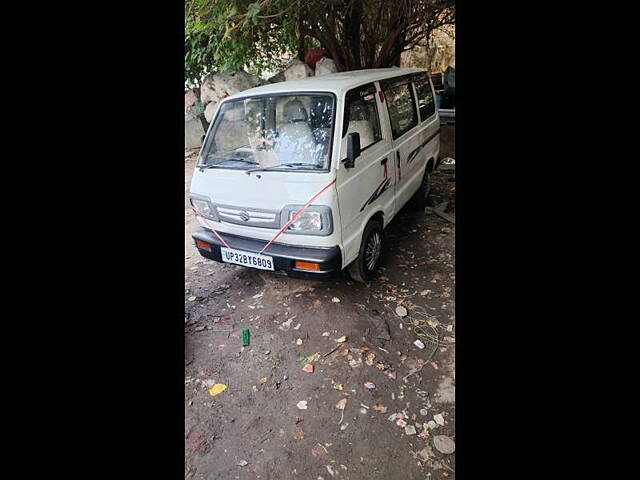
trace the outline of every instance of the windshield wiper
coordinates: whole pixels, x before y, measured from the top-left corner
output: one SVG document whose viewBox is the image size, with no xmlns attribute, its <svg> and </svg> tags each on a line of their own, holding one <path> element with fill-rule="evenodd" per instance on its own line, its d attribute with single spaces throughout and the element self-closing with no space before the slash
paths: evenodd
<svg viewBox="0 0 640 480">
<path fill-rule="evenodd" d="M 219 166 L 220 164 L 231 161 L 247 163 L 252 165 L 256 165 L 259 163 L 254 161 L 253 161 L 242 158 L 238 157 L 240 158 L 226 158 L 219 161 L 213 163 L 209 163 L 201 165 L 198 167 L 202 170 L 210 168 L 214 168 Z"/>
<path fill-rule="evenodd" d="M 259 167 L 247 170 L 245 172 L 248 176 L 251 172 L 262 171 L 266 171 L 278 169 L 284 167 L 310 167 L 314 169 L 318 168 L 316 165 L 307 163 L 297 162 L 292 163 L 286 163 L 263 167 Z"/>
</svg>

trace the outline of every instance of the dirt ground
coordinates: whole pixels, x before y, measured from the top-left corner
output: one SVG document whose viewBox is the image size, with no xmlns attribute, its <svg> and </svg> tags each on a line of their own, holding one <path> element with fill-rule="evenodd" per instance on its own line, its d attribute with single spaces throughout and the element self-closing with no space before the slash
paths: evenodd
<svg viewBox="0 0 640 480">
<path fill-rule="evenodd" d="M 386 231 L 386 245 L 379 276 L 368 285 L 353 283 L 345 272 L 331 281 L 299 280 L 233 265 L 220 264 L 200 257 L 190 237 L 197 224 L 188 203 L 188 190 L 195 159 L 193 153 L 186 155 L 185 186 L 185 479 L 382 479 L 455 479 L 455 454 L 442 454 L 435 445 L 443 434 L 455 442 L 455 226 L 429 211 L 401 210 Z M 453 169 L 435 174 L 431 202 L 436 205 L 448 200 L 447 214 L 455 216 L 455 186 Z M 229 388 L 213 397 L 208 388 L 217 382 Z M 250 347 L 242 347 L 242 328 L 250 329 Z M 399 305 L 408 311 L 404 319 L 395 312 Z M 314 366 L 312 374 L 302 370 L 306 362 Z M 422 350 L 413 343 L 419 336 L 424 342 Z M 296 406 L 306 400 L 306 410 Z M 345 410 L 337 408 L 345 398 Z M 335 342 L 346 335 L 345 343 Z M 364 387 L 370 381 L 376 388 Z"/>
</svg>

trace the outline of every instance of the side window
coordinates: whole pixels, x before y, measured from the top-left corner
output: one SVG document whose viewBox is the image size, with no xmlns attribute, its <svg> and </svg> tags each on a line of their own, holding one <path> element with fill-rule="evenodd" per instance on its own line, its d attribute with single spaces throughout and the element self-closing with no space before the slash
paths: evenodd
<svg viewBox="0 0 640 480">
<path fill-rule="evenodd" d="M 426 74 L 422 74 L 415 78 L 414 83 L 418 98 L 418 103 L 421 122 L 432 116 L 435 112 L 435 104 L 431 87 Z"/>
<path fill-rule="evenodd" d="M 409 82 L 386 88 L 384 92 L 387 102 L 393 138 L 395 140 L 409 130 L 416 126 L 418 122 L 418 118 L 412 91 L 411 84 Z"/>
<path fill-rule="evenodd" d="M 343 137 L 349 133 L 356 132 L 360 134 L 360 144 L 362 150 L 382 139 L 376 100 L 376 90 L 374 85 L 370 84 L 347 92 L 345 104 L 345 117 L 343 125 Z"/>
</svg>

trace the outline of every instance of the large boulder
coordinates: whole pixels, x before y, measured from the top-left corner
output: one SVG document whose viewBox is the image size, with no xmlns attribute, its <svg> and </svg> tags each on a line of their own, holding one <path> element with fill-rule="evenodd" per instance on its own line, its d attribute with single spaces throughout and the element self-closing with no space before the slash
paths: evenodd
<svg viewBox="0 0 640 480">
<path fill-rule="evenodd" d="M 212 122 L 213 118 L 217 105 L 218 102 L 212 102 L 208 103 L 204 110 L 204 116 L 207 122 L 210 123 Z"/>
<path fill-rule="evenodd" d="M 203 81 L 201 87 L 201 94 L 200 98 L 202 103 L 205 107 L 212 102 L 217 103 L 222 99 L 226 97 L 245 90 L 261 85 L 262 81 L 257 77 L 242 71 L 235 71 L 233 72 L 220 72 L 212 75 L 208 75 Z"/>
<path fill-rule="evenodd" d="M 285 79 L 286 81 L 314 76 L 314 71 L 306 64 L 298 59 L 293 59 L 290 63 L 284 72 Z"/>
<path fill-rule="evenodd" d="M 335 63 L 331 58 L 324 57 L 316 62 L 315 71 L 315 76 L 319 76 L 331 74 L 337 72 L 336 68 Z"/>
<path fill-rule="evenodd" d="M 269 83 L 276 83 L 285 81 L 285 75 L 284 70 L 280 72 L 267 79 L 268 84 Z"/>
<path fill-rule="evenodd" d="M 202 137 L 205 133 L 205 131 L 201 120 L 198 116 L 191 113 L 185 113 L 185 151 L 201 147 L 202 141 Z"/>
</svg>

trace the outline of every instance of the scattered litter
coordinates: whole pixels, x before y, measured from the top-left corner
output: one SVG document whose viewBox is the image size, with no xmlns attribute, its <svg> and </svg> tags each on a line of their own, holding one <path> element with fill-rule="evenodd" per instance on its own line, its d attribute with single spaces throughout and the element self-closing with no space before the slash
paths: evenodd
<svg viewBox="0 0 640 480">
<path fill-rule="evenodd" d="M 294 328 L 294 330 L 298 330 L 301 326 L 300 322 L 299 324 L 297 324 Z"/>
<path fill-rule="evenodd" d="M 325 455 L 328 454 L 328 451 L 322 444 L 318 443 L 312 448 L 311 452 L 314 457 L 320 457 Z"/>
<path fill-rule="evenodd" d="M 209 388 L 208 391 L 211 396 L 215 396 L 223 392 L 228 388 L 227 385 L 223 384 L 215 384 Z"/>
<path fill-rule="evenodd" d="M 343 343 L 347 341 L 347 337 L 345 336 L 343 336 L 339 338 L 334 340 L 335 342 L 339 343 Z"/>
<path fill-rule="evenodd" d="M 416 430 L 414 426 L 412 425 L 407 425 L 405 428 L 405 434 L 408 435 L 414 435 L 416 434 Z"/>
<path fill-rule="evenodd" d="M 427 445 L 422 450 L 418 452 L 418 454 L 423 461 L 426 462 L 428 461 L 434 457 L 432 449 Z"/>
<path fill-rule="evenodd" d="M 268 379 L 268 377 L 262 377 L 260 380 L 261 383 L 266 383 Z"/>
<path fill-rule="evenodd" d="M 307 401 L 299 401 L 297 404 L 297 408 L 301 410 L 306 410 L 307 408 Z"/>
<path fill-rule="evenodd" d="M 395 421 L 398 415 L 397 413 L 395 413 L 391 414 L 388 418 L 388 420 L 393 422 L 394 421 Z"/>
<path fill-rule="evenodd" d="M 372 408 L 373 410 L 383 414 L 387 413 L 388 408 L 386 406 L 380 405 L 374 405 Z"/>
<path fill-rule="evenodd" d="M 345 423 L 340 427 L 341 431 L 343 431 L 348 427 L 349 423 L 347 423 L 349 422 Z"/>
<path fill-rule="evenodd" d="M 376 388 L 375 384 L 372 382 L 365 382 L 364 385 L 364 387 L 371 390 Z"/>
<path fill-rule="evenodd" d="M 332 300 L 333 303 L 340 303 L 340 299 L 337 297 L 333 297 Z"/>
<path fill-rule="evenodd" d="M 196 300 L 198 298 L 195 296 L 190 296 L 189 298 L 188 296 L 188 301 L 192 302 Z"/>
<path fill-rule="evenodd" d="M 339 352 L 340 357 L 341 356 L 345 356 L 349 353 L 349 349 L 344 349 Z"/>
<path fill-rule="evenodd" d="M 285 331 L 289 329 L 292 321 L 296 316 L 295 315 L 289 319 L 281 324 L 280 329 Z"/>
<path fill-rule="evenodd" d="M 368 410 L 365 408 L 360 408 L 360 413 L 363 414 L 367 414 Z"/>
<path fill-rule="evenodd" d="M 412 343 L 414 343 L 414 345 L 421 349 L 425 348 L 425 344 L 420 340 L 416 340 Z"/>
<path fill-rule="evenodd" d="M 404 420 L 400 418 L 398 418 L 397 420 L 396 418 L 395 424 L 400 427 L 403 428 L 407 425 L 407 422 Z"/>
<path fill-rule="evenodd" d="M 437 424 L 443 426 L 445 425 L 445 421 L 443 415 L 439 413 L 439 414 L 434 415 L 434 419 Z"/>
<path fill-rule="evenodd" d="M 423 408 L 424 409 L 420 409 L 420 413 L 421 415 L 426 416 L 428 414 L 428 410 Z"/>
<path fill-rule="evenodd" d="M 394 372 L 389 372 L 387 376 L 388 376 L 388 378 L 395 380 L 396 378 L 396 373 Z"/>
<path fill-rule="evenodd" d="M 450 437 L 443 435 L 438 435 L 433 438 L 434 447 L 441 453 L 446 454 L 450 454 L 454 453 L 455 449 L 455 443 Z"/>
<path fill-rule="evenodd" d="M 250 333 L 248 328 L 243 328 L 242 331 L 242 344 L 243 346 L 247 346 L 249 345 Z"/>
<path fill-rule="evenodd" d="M 300 440 L 304 439 L 305 434 L 303 430 L 299 427 L 295 426 L 293 431 L 292 433 L 292 437 L 296 440 Z"/>
<path fill-rule="evenodd" d="M 406 308 L 402 306 L 397 306 L 399 307 L 396 307 L 395 311 L 398 316 L 402 318 L 406 316 L 407 316 L 408 313 Z"/>
<path fill-rule="evenodd" d="M 332 349 L 324 354 L 323 356 L 325 357 L 329 355 L 339 349 L 341 345 L 338 345 Z"/>
<path fill-rule="evenodd" d="M 426 438 L 428 435 L 428 431 L 427 429 L 423 429 L 418 435 L 419 438 Z"/>
<path fill-rule="evenodd" d="M 270 354 L 270 350 L 266 350 L 264 353 L 264 355 L 269 355 Z"/>
<path fill-rule="evenodd" d="M 240 461 L 239 461 L 237 465 L 243 467 L 249 464 L 248 463 L 246 460 L 242 460 Z"/>
<path fill-rule="evenodd" d="M 303 368 L 303 370 L 309 373 L 313 373 L 314 369 L 313 365 L 311 364 L 306 364 Z"/>
<path fill-rule="evenodd" d="M 327 465 L 326 468 L 329 473 L 332 477 L 334 477 L 336 473 L 330 465 Z"/>
<path fill-rule="evenodd" d="M 259 392 L 258 391 L 258 390 L 257 386 L 253 385 L 252 387 L 252 391 L 255 393 Z"/>
<path fill-rule="evenodd" d="M 432 420 L 431 420 L 427 422 L 428 428 L 432 430 L 436 428 L 437 428 L 437 424 Z"/>
<path fill-rule="evenodd" d="M 328 330 L 327 332 L 323 332 L 322 335 L 322 336 L 326 337 L 330 336 L 330 332 Z"/>
<path fill-rule="evenodd" d="M 299 338 L 296 341 L 296 345 L 301 345 L 303 344 L 303 340 Z"/>
<path fill-rule="evenodd" d="M 333 387 L 335 389 L 341 391 L 343 390 L 343 385 L 341 384 L 334 384 Z"/>
<path fill-rule="evenodd" d="M 365 363 L 369 366 L 373 366 L 373 361 L 374 361 L 376 357 L 375 353 L 371 352 L 367 355 Z"/>
<path fill-rule="evenodd" d="M 336 404 L 335 408 L 340 410 L 344 410 L 346 406 L 347 402 L 347 398 L 343 398 Z"/>
</svg>

